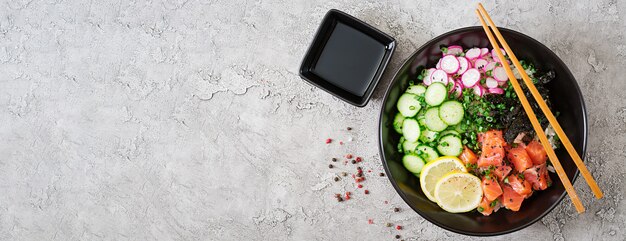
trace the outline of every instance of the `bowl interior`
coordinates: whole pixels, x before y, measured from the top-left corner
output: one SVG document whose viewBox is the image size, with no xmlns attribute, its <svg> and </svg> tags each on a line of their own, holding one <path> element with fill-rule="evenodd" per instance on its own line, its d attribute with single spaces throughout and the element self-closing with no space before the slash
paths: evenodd
<svg viewBox="0 0 626 241">
<path fill-rule="evenodd" d="M 537 221 L 553 209 L 566 194 L 564 188 L 557 175 L 552 173 L 553 186 L 546 190 L 537 192 L 523 202 L 521 210 L 517 212 L 501 210 L 489 216 L 484 216 L 477 212 L 458 214 L 447 213 L 425 197 L 420 188 L 417 177 L 407 172 L 400 161 L 402 154 L 396 150 L 400 135 L 393 130 L 393 118 L 397 112 L 396 103 L 399 97 L 409 85 L 409 80 L 413 80 L 424 67 L 433 67 L 441 56 L 440 46 L 459 45 L 465 48 L 478 46 L 491 48 L 488 40 L 481 27 L 469 27 L 452 31 L 435 38 L 418 49 L 397 72 L 386 93 L 380 117 L 380 147 L 383 163 L 394 187 L 409 206 L 426 219 L 445 229 L 459 233 L 470 235 L 497 235 L 519 230 Z M 502 34 L 519 59 L 530 61 L 541 71 L 554 70 L 557 77 L 547 85 L 554 110 L 561 111 L 558 120 L 567 135 L 578 152 L 584 157 L 586 144 L 587 128 L 585 108 L 582 96 L 576 81 L 566 66 L 554 53 L 541 43 L 525 35 L 508 29 L 500 28 Z M 578 173 L 576 166 L 563 148 L 558 148 L 556 153 L 568 177 L 573 181 Z"/>
</svg>

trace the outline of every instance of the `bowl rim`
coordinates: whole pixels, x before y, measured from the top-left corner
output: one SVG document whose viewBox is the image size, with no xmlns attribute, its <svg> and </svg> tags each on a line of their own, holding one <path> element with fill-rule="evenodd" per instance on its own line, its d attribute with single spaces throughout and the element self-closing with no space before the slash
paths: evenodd
<svg viewBox="0 0 626 241">
<path fill-rule="evenodd" d="M 423 51 L 432 44 L 450 35 L 468 31 L 482 31 L 482 26 L 469 26 L 446 32 L 433 38 L 422 45 L 409 56 L 403 62 L 394 73 L 391 83 L 388 85 L 384 95 L 379 116 L 378 134 L 379 136 L 378 145 L 382 163 L 388 178 L 395 190 L 407 205 L 422 217 L 437 226 L 449 231 L 465 235 L 476 236 L 494 236 L 506 234 L 518 231 L 527 227 L 535 223 L 540 220 L 553 210 L 564 198 L 567 194 L 565 189 L 557 201 L 553 203 L 550 207 L 531 221 L 519 226 L 508 230 L 488 233 L 478 232 L 470 232 L 456 229 L 436 221 L 423 213 L 419 210 L 410 205 L 406 194 L 402 192 L 395 180 L 391 176 L 385 155 L 383 145 L 383 135 L 382 130 L 383 124 L 382 120 L 385 113 L 385 103 L 389 95 L 391 88 L 399 81 L 398 75 L 401 69 L 409 63 L 419 52 Z M 507 28 L 498 27 L 499 31 L 508 32 L 523 36 L 548 50 L 547 53 L 555 57 L 557 63 L 566 66 L 564 74 L 574 80 L 574 86 L 577 94 L 580 98 L 580 105 L 582 109 L 583 115 L 582 121 L 583 125 L 583 144 L 581 157 L 584 161 L 587 145 L 588 131 L 587 112 L 583 96 L 579 86 L 575 78 L 565 63 L 550 49 L 542 43 L 527 35 Z M 577 169 L 571 181 L 574 184 L 579 174 L 579 170 Z"/>
</svg>

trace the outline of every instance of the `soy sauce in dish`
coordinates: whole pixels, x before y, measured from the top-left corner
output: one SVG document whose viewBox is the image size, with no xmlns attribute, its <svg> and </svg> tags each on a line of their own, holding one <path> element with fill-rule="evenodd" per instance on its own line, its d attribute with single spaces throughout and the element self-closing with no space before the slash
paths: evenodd
<svg viewBox="0 0 626 241">
<path fill-rule="evenodd" d="M 351 93 L 357 96 L 363 96 L 371 82 L 375 77 L 378 70 L 382 63 L 386 50 L 386 45 L 362 32 L 340 22 L 337 22 L 320 55 L 311 71 L 334 85 Z"/>
</svg>

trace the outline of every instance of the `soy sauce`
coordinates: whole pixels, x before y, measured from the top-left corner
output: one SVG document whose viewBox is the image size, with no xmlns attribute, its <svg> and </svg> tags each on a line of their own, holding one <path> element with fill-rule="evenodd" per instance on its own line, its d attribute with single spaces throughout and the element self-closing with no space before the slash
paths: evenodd
<svg viewBox="0 0 626 241">
<path fill-rule="evenodd" d="M 334 85 L 351 93 L 357 96 L 363 96 L 376 74 L 383 61 L 387 46 L 366 34 L 340 22 L 337 22 L 335 27 L 328 39 L 315 65 L 311 71 Z"/>
</svg>

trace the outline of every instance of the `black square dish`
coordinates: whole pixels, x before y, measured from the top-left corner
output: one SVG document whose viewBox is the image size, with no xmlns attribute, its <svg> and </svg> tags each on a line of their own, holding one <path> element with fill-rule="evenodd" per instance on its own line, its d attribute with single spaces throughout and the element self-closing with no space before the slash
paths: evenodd
<svg viewBox="0 0 626 241">
<path fill-rule="evenodd" d="M 314 85 L 355 106 L 362 107 L 367 104 L 391 57 L 395 48 L 395 39 L 362 21 L 336 9 L 331 9 L 325 16 L 308 50 L 300 67 L 300 74 L 301 78 Z"/>
</svg>

